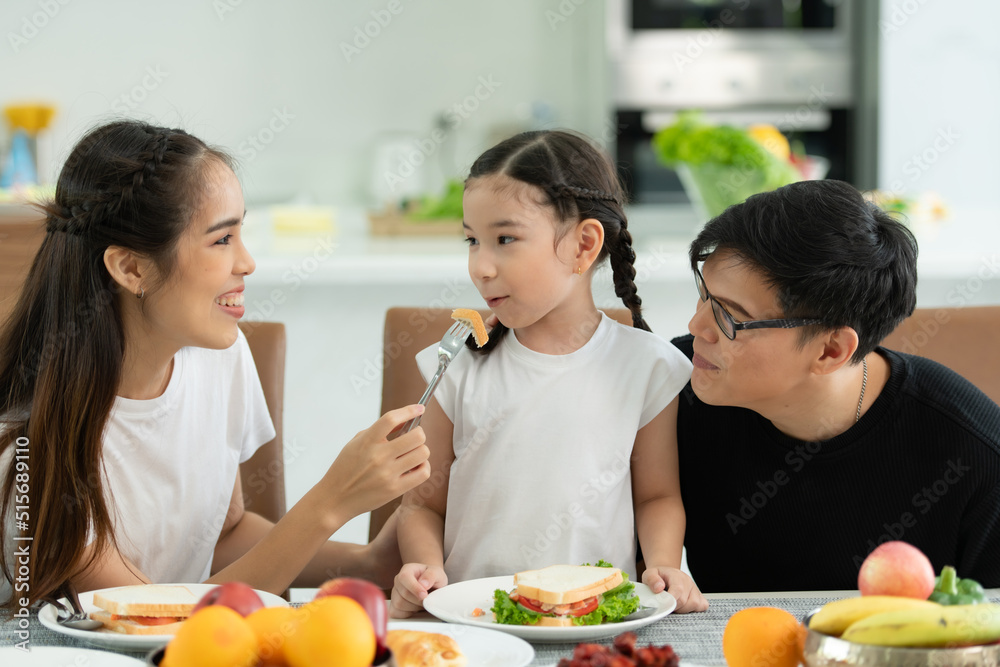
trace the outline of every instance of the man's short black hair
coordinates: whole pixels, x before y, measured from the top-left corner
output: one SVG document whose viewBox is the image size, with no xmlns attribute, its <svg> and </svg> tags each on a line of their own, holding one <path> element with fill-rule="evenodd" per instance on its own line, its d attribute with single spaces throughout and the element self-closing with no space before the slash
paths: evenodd
<svg viewBox="0 0 1000 667">
<path fill-rule="evenodd" d="M 859 335 L 859 346 L 852 359 L 856 364 L 871 351 L 916 307 L 917 242 L 906 226 L 863 197 L 860 192 L 848 183 L 832 180 L 796 182 L 773 191 L 754 195 L 708 222 L 691 245 L 689 256 L 693 268 L 717 250 L 728 250 L 763 276 L 776 289 L 784 317 L 822 319 L 821 331 L 849 326 Z M 813 326 L 803 330 L 804 340 L 818 332 Z"/>
</svg>

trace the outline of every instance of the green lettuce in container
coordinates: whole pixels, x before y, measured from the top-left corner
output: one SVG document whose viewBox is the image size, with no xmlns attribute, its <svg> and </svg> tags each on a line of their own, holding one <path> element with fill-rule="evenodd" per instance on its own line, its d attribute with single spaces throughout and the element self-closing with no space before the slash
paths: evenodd
<svg viewBox="0 0 1000 667">
<path fill-rule="evenodd" d="M 729 206 L 740 203 L 753 194 L 771 190 L 801 180 L 802 176 L 792 163 L 771 152 L 742 129 L 726 125 L 716 126 L 706 124 L 697 112 L 683 112 L 675 123 L 662 129 L 654 135 L 652 142 L 655 153 L 664 164 L 676 170 L 694 206 L 705 219 L 717 216 Z"/>
</svg>

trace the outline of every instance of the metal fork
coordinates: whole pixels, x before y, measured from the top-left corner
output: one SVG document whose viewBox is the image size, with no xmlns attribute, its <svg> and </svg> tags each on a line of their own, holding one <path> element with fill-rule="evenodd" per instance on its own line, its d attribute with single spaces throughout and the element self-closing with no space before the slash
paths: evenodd
<svg viewBox="0 0 1000 667">
<path fill-rule="evenodd" d="M 91 619 L 87 613 L 83 610 L 74 586 L 68 582 L 50 596 L 43 599 L 57 609 L 57 622 L 63 626 L 81 630 L 93 630 L 103 626 L 102 622 Z M 60 601 L 59 597 L 65 597 L 71 606 L 72 612 Z"/>
<path fill-rule="evenodd" d="M 441 340 L 438 347 L 438 367 L 436 372 L 429 382 L 426 389 L 418 402 L 422 405 L 426 405 L 439 383 L 447 367 L 465 346 L 465 342 L 471 332 L 471 327 L 461 322 L 456 321 L 447 331 Z M 407 433 L 418 425 L 421 419 L 420 415 L 401 426 L 401 433 Z"/>
</svg>

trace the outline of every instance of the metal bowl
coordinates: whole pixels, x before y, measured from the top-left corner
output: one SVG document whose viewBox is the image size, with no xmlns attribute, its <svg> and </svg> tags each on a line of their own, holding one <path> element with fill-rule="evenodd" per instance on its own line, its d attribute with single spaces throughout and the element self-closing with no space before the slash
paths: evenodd
<svg viewBox="0 0 1000 667">
<path fill-rule="evenodd" d="M 849 665 L 891 667 L 1000 667 L 1000 645 L 992 645 L 958 648 L 909 648 L 887 647 L 858 644 L 808 629 L 804 647 L 803 659 L 807 667 L 828 667 Z M 820 609 L 815 609 L 805 616 L 803 623 L 808 627 L 811 617 Z"/>
<path fill-rule="evenodd" d="M 158 667 L 163 659 L 166 647 L 164 646 L 155 649 L 149 652 L 146 657 L 146 665 L 149 667 Z M 397 664 L 391 651 L 387 651 L 380 662 L 374 664 L 373 667 L 397 667 Z"/>
</svg>

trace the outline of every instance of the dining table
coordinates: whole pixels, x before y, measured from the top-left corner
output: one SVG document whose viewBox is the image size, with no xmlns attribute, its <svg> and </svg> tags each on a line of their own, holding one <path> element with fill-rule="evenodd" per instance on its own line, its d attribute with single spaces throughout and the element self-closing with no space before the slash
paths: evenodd
<svg viewBox="0 0 1000 667">
<path fill-rule="evenodd" d="M 638 646 L 657 645 L 670 645 L 681 660 L 682 667 L 703 667 L 726 664 L 723 654 L 722 637 L 729 618 L 739 610 L 750 607 L 777 607 L 787 611 L 797 618 L 803 618 L 811 611 L 832 600 L 858 595 L 858 590 L 848 591 L 807 591 L 785 592 L 724 593 L 705 594 L 710 604 L 707 611 L 694 613 L 672 613 L 638 629 L 636 633 Z M 37 611 L 33 611 L 28 621 L 26 649 L 36 646 L 60 646 L 96 649 L 84 640 L 66 636 L 42 625 L 38 620 Z M 528 664 L 533 667 L 557 665 L 560 660 L 571 656 L 576 643 L 537 643 L 532 643 L 534 657 Z M 16 619 L 0 622 L 0 647 L 14 645 L 23 640 Z M 145 660 L 146 652 L 109 649 L 105 647 L 98 650 L 109 650 Z M 990 589 L 985 592 L 992 602 L 1000 602 L 1000 589 Z M 423 612 L 412 620 L 432 623 L 438 620 Z M 608 645 L 612 637 L 589 642 Z"/>
</svg>

